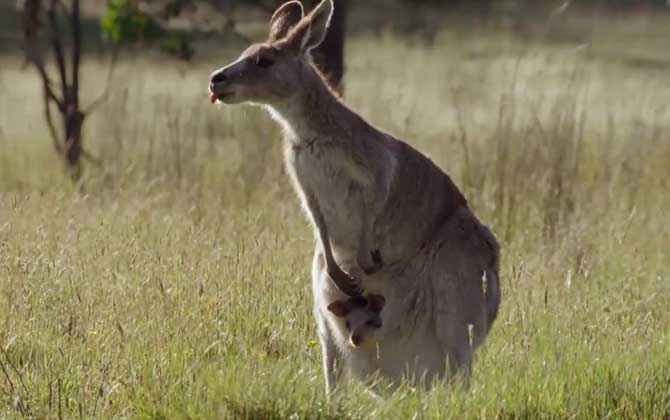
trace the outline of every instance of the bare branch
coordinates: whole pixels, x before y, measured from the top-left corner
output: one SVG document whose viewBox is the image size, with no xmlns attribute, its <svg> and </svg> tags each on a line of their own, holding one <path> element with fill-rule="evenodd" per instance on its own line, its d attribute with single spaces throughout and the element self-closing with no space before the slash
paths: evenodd
<svg viewBox="0 0 670 420">
<path fill-rule="evenodd" d="M 85 149 L 82 146 L 81 153 L 82 157 L 99 168 L 103 166 L 102 161 L 101 159 L 91 154 Z"/>
<path fill-rule="evenodd" d="M 45 116 L 49 130 L 55 149 L 60 153 L 62 152 L 61 143 L 62 143 L 58 135 L 54 125 L 51 113 L 51 101 L 55 102 L 59 110 L 63 111 L 65 108 L 64 102 L 57 97 L 53 92 L 51 88 L 51 83 L 43 64 L 37 59 L 33 60 L 33 62 L 39 73 L 42 80 L 44 95 L 43 99 Z"/>
<path fill-rule="evenodd" d="M 65 98 L 58 98 L 51 88 L 51 81 L 49 77 L 44 64 L 39 56 L 36 56 L 31 59 L 31 61 L 36 68 L 41 78 L 44 89 L 48 100 L 54 101 L 57 105 L 60 111 L 65 111 Z"/>
<path fill-rule="evenodd" d="M 82 32 L 79 0 L 71 0 L 67 7 L 64 0 L 24 0 L 29 9 L 24 9 L 24 33 L 27 62 L 36 67 L 42 83 L 44 114 L 51 139 L 54 147 L 64 160 L 70 170 L 74 180 L 79 180 L 81 172 L 80 160 L 83 158 L 98 166 L 102 165 L 100 160 L 82 148 L 82 128 L 86 115 L 80 108 L 80 74 L 82 46 Z M 41 23 L 43 19 L 48 30 L 47 38 L 55 64 L 55 70 L 59 79 L 61 92 L 56 92 L 49 74 L 45 49 L 38 43 Z M 53 118 L 62 121 L 62 128 L 58 129 Z M 59 116 L 52 114 L 55 103 Z M 116 59 L 116 52 L 112 60 L 112 66 Z M 39 18 L 46 15 L 46 19 Z M 108 83 L 111 77 L 111 68 Z"/>
<path fill-rule="evenodd" d="M 79 74 L 81 50 L 81 30 L 80 13 L 79 0 L 73 0 L 72 7 L 72 12 L 70 16 L 70 21 L 73 40 L 72 57 L 72 67 L 71 71 L 72 79 L 72 101 L 75 108 L 79 108 Z"/>
<path fill-rule="evenodd" d="M 115 44 L 108 66 L 108 70 L 107 74 L 105 87 L 102 93 L 88 106 L 84 112 L 86 115 L 93 111 L 99 106 L 103 104 L 106 100 L 110 90 L 112 78 L 114 70 L 119 53 L 120 49 L 119 44 Z"/>
<path fill-rule="evenodd" d="M 47 14 L 49 20 L 51 36 L 51 42 L 54 52 L 58 69 L 61 82 L 62 95 L 67 103 L 68 89 L 67 76 L 65 64 L 65 60 L 61 37 L 56 16 L 55 10 L 58 0 L 51 0 Z"/>
<path fill-rule="evenodd" d="M 25 0 L 22 5 L 22 7 L 17 4 L 17 12 L 19 12 L 21 16 L 21 24 L 24 38 L 28 44 L 37 37 L 41 27 L 41 21 L 40 21 L 42 9 L 41 4 L 41 0 Z"/>
<path fill-rule="evenodd" d="M 61 147 L 62 142 L 55 128 L 51 112 L 51 103 L 47 85 L 44 85 L 44 90 L 45 94 L 44 99 L 44 107 L 45 117 L 49 131 L 54 147 L 59 154 L 63 153 L 62 145 Z"/>
<path fill-rule="evenodd" d="M 21 47 L 24 49 L 27 63 L 34 61 L 39 55 L 38 37 L 42 24 L 41 20 L 42 10 L 42 5 L 41 0 L 25 0 L 22 6 L 19 10 L 21 17 L 22 38 Z"/>
</svg>

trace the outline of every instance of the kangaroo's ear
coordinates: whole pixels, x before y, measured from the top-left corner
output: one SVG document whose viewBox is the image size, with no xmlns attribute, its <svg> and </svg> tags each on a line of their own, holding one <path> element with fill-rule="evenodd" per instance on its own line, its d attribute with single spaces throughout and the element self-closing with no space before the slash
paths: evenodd
<svg viewBox="0 0 670 420">
<path fill-rule="evenodd" d="M 385 298 L 383 295 L 373 294 L 369 294 L 368 296 L 369 308 L 374 311 L 378 312 L 382 310 L 385 304 Z"/>
<path fill-rule="evenodd" d="M 285 3 L 276 10 L 270 20 L 269 42 L 274 42 L 285 37 L 289 32 L 303 17 L 304 13 L 302 4 L 299 1 L 295 0 Z"/>
<path fill-rule="evenodd" d="M 350 305 L 344 301 L 335 301 L 327 306 L 327 309 L 337 317 L 344 317 L 350 313 L 351 309 Z"/>
<path fill-rule="evenodd" d="M 302 43 L 302 51 L 308 51 L 317 47 L 325 38 L 328 27 L 330 23 L 334 8 L 332 0 L 322 0 L 310 14 L 311 23 Z"/>
<path fill-rule="evenodd" d="M 322 0 L 317 6 L 294 27 L 290 30 L 283 43 L 283 47 L 290 50 L 301 53 L 306 53 L 320 44 L 325 37 L 327 30 L 333 11 L 333 5 L 332 0 Z"/>
</svg>

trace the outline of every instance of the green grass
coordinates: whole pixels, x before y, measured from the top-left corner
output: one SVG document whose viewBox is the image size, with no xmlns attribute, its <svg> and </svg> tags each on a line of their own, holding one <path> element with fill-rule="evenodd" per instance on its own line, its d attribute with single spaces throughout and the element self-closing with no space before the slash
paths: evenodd
<svg viewBox="0 0 670 420">
<path fill-rule="evenodd" d="M 83 191 L 71 186 L 51 148 L 43 122 L 37 76 L 20 68 L 20 60 L 3 58 L 0 77 L 0 418 L 315 418 L 331 419 L 362 418 L 670 418 L 670 193 L 670 74 L 664 70 L 634 67 L 572 47 L 523 44 L 505 36 L 462 37 L 444 33 L 432 48 L 391 36 L 352 39 L 348 52 L 347 100 L 367 118 L 408 140 L 447 170 L 465 192 L 474 210 L 499 236 L 503 249 L 501 313 L 485 345 L 478 351 L 470 390 L 466 393 L 439 386 L 429 392 L 403 387 L 380 403 L 368 397 L 357 383 L 344 386 L 331 403 L 326 403 L 311 303 L 309 271 L 313 239 L 282 168 L 279 132 L 259 108 L 210 107 L 205 89 L 209 72 L 232 57 L 232 51 L 207 62 L 189 65 L 130 58 L 120 63 L 110 99 L 85 125 L 86 145 L 104 160 L 104 170 L 89 166 Z M 96 97 L 103 64 L 88 60 L 84 69 L 86 99 Z"/>
</svg>

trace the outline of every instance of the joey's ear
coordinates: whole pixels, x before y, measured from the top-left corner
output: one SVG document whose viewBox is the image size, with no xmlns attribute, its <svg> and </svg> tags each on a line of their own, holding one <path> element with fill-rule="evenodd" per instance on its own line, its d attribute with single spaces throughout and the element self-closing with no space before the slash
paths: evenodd
<svg viewBox="0 0 670 420">
<path fill-rule="evenodd" d="M 351 311 L 351 307 L 347 302 L 343 301 L 335 301 L 327 306 L 327 309 L 337 317 L 345 317 Z"/>
<path fill-rule="evenodd" d="M 306 53 L 320 44 L 325 37 L 331 18 L 333 11 L 333 5 L 332 0 L 323 0 L 292 29 L 286 38 L 285 43 L 286 48 L 302 53 Z"/>
<path fill-rule="evenodd" d="M 381 311 L 385 304 L 385 298 L 383 295 L 373 294 L 369 294 L 368 296 L 369 308 L 374 311 L 377 312 Z"/>
<path fill-rule="evenodd" d="M 270 20 L 269 42 L 274 42 L 285 37 L 289 32 L 303 17 L 304 14 L 302 5 L 299 1 L 295 0 L 285 3 L 276 10 Z"/>
</svg>

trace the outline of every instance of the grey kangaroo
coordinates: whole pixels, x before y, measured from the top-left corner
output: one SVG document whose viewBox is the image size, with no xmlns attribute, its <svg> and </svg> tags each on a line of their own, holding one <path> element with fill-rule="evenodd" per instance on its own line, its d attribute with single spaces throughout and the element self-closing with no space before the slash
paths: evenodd
<svg viewBox="0 0 670 420">
<path fill-rule="evenodd" d="M 340 100 L 311 62 L 310 51 L 321 43 L 326 33 L 333 8 L 332 0 L 324 0 L 305 16 L 299 1 L 291 1 L 278 8 L 270 20 L 269 38 L 264 42 L 252 45 L 234 62 L 214 72 L 208 82 L 211 101 L 228 104 L 255 103 L 264 106 L 284 130 L 285 163 L 308 218 L 314 226 L 317 243 L 312 266 L 312 279 L 317 325 L 322 351 L 327 393 L 332 392 L 338 379 L 337 366 L 346 366 L 355 377 L 364 380 L 375 374 L 398 384 L 403 377 L 416 384 L 428 386 L 435 380 L 458 378 L 467 387 L 474 350 L 483 342 L 497 315 L 500 302 L 499 271 L 499 246 L 493 234 L 472 213 L 465 198 L 447 175 L 429 159 L 406 143 L 373 126 Z M 375 352 L 340 344 L 348 342 L 336 318 L 328 315 L 329 302 L 365 293 L 385 296 L 384 310 L 380 312 L 381 325 L 375 333 Z"/>
</svg>

